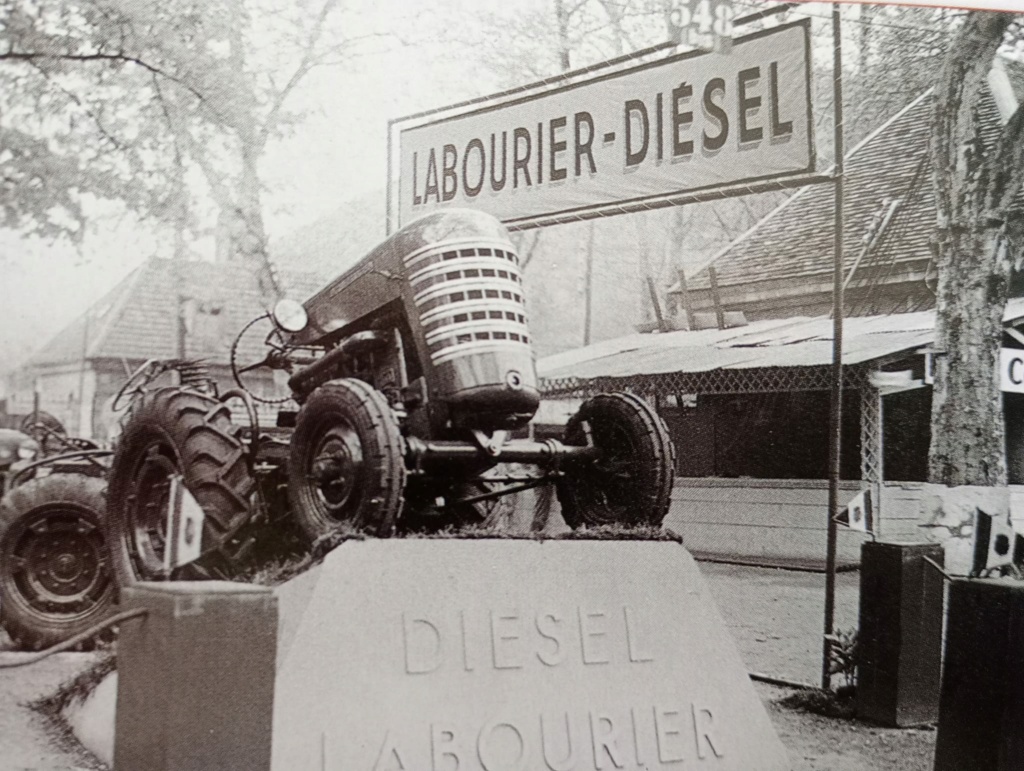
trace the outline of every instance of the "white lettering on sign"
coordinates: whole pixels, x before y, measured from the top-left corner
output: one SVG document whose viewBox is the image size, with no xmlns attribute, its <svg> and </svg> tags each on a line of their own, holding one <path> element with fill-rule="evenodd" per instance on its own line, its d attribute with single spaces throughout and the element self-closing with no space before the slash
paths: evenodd
<svg viewBox="0 0 1024 771">
<path fill-rule="evenodd" d="M 806 20 L 736 39 L 729 53 L 689 52 L 499 103 L 400 129 L 400 170 L 399 217 L 401 224 L 437 208 L 457 206 L 482 209 L 509 223 L 521 223 L 616 204 L 637 204 L 660 197 L 812 171 L 814 166 L 810 102 L 809 26 Z"/>
<path fill-rule="evenodd" d="M 656 758 L 661 765 L 718 760 L 725 757 L 725 748 L 716 731 L 714 712 L 707 705 L 693 702 L 683 705 L 582 710 L 578 712 L 541 713 L 531 718 L 495 717 L 473 728 L 444 723 L 435 723 L 408 731 L 386 730 L 380 743 L 373 771 L 389 769 L 444 771 L 544 771 L 603 771 L 623 768 L 635 761 L 638 767 L 645 768 L 647 758 Z M 415 756 L 426 749 L 417 733 L 429 734 L 429 765 Z"/>
<path fill-rule="evenodd" d="M 1000 352 L 1000 387 L 1003 392 L 1024 393 L 1024 350 L 1002 348 Z"/>
<path fill-rule="evenodd" d="M 469 673 L 480 665 L 498 670 L 518 670 L 535 666 L 556 667 L 566 662 L 570 648 L 574 650 L 574 658 L 585 666 L 615 663 L 643 664 L 655 661 L 644 632 L 630 608 L 623 607 L 614 611 L 577 607 L 571 615 L 547 609 L 533 613 L 523 613 L 516 610 L 490 611 L 485 618 L 461 610 L 452 617 L 429 617 L 425 614 L 403 613 L 401 619 L 405 673 L 415 675 L 428 674 L 456 665 Z"/>
</svg>

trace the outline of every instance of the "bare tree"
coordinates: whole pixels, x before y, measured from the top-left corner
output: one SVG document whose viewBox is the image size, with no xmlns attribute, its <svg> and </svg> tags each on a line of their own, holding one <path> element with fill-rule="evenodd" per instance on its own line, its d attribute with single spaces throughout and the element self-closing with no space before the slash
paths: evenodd
<svg viewBox="0 0 1024 771">
<path fill-rule="evenodd" d="M 1024 109 L 1018 108 L 994 139 L 991 135 L 992 105 L 986 103 L 986 83 L 998 49 L 1020 30 L 1010 14 L 972 12 L 966 16 L 949 50 L 941 76 L 932 129 L 932 157 L 938 219 L 935 240 L 938 274 L 936 343 L 939 351 L 933 397 L 929 475 L 932 482 L 948 485 L 1005 485 L 1007 480 L 1004 444 L 1004 423 L 997 365 L 1014 251 L 1013 237 L 1023 227 L 1020 197 L 1024 180 Z"/>
</svg>

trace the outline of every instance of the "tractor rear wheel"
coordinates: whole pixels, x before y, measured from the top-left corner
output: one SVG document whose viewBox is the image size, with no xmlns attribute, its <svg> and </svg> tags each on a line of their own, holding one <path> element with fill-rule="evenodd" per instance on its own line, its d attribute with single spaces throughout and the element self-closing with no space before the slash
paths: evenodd
<svg viewBox="0 0 1024 771">
<path fill-rule="evenodd" d="M 565 438 L 567 444 L 580 446 L 588 444 L 588 436 L 602 453 L 597 460 L 565 467 L 566 474 L 556 485 L 564 520 L 571 527 L 618 524 L 629 526 L 659 526 L 668 512 L 674 477 L 674 448 L 663 420 L 643 399 L 627 393 L 598 394 L 585 402 L 567 424 Z"/>
<path fill-rule="evenodd" d="M 205 576 L 202 565 L 217 563 L 229 541 L 251 517 L 256 485 L 245 448 L 226 404 L 212 397 L 186 388 L 164 386 L 137 399 L 124 428 L 111 466 L 107 526 L 107 539 L 114 575 L 120 588 L 142 580 Z M 182 475 L 184 484 L 203 510 L 202 553 L 198 566 L 188 566 L 172 576 L 164 568 L 170 481 L 174 475 Z"/>
<path fill-rule="evenodd" d="M 20 648 L 35 650 L 52 646 L 78 634 L 108 615 L 113 603 L 114 589 L 101 527 L 105 509 L 104 492 L 107 484 L 101 479 L 84 475 L 59 473 L 33 479 L 14 489 L 0 501 L 0 616 L 4 628 Z"/>
<path fill-rule="evenodd" d="M 344 526 L 385 537 L 392 535 L 403 503 L 406 475 L 402 438 L 392 410 L 385 397 L 365 382 L 355 379 L 337 379 L 318 387 L 304 403 L 297 416 L 288 463 L 289 499 L 292 515 L 312 543 Z"/>
</svg>

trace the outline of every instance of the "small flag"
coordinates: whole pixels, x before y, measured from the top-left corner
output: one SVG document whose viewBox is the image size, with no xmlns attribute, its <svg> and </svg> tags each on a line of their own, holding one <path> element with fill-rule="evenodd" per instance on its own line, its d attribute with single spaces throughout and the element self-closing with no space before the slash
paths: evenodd
<svg viewBox="0 0 1024 771">
<path fill-rule="evenodd" d="M 1001 517 L 988 514 L 976 508 L 974 534 L 974 549 L 971 575 L 980 575 L 994 569 L 1007 567 L 1024 561 L 1024 537 L 1017 533 L 1013 527 L 1009 516 Z"/>
<path fill-rule="evenodd" d="M 871 499 L 869 490 L 862 490 L 850 500 L 844 510 L 837 515 L 836 522 L 845 525 L 849 528 L 863 532 L 873 532 L 875 524 Z"/>
<path fill-rule="evenodd" d="M 179 474 L 170 478 L 170 491 L 168 513 L 167 538 L 164 555 L 164 568 L 169 572 L 177 568 L 195 561 L 201 553 L 204 511 L 189 491 Z"/>
</svg>

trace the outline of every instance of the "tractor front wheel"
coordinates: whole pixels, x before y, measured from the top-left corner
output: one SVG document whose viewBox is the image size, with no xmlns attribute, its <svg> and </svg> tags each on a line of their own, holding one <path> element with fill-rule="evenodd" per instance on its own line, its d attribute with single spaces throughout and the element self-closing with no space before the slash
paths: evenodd
<svg viewBox="0 0 1024 771">
<path fill-rule="evenodd" d="M 251 517 L 256 485 L 238 427 L 233 425 L 228 407 L 214 397 L 185 388 L 164 386 L 137 399 L 119 440 L 110 471 L 107 539 L 115 579 L 122 588 L 138 581 L 173 578 L 164 567 L 171 477 L 181 475 L 184 484 L 203 510 L 202 553 L 198 569 L 189 567 L 180 577 L 204 575 L 203 564 L 216 562 L 230 540 Z"/>
<path fill-rule="evenodd" d="M 380 537 L 391 536 L 402 507 L 406 476 L 402 437 L 390 406 L 384 396 L 365 382 L 355 379 L 339 379 L 328 382 L 314 391 L 303 405 L 297 417 L 288 463 L 289 499 L 292 515 L 312 543 L 342 527 L 366 531 Z"/>
<path fill-rule="evenodd" d="M 576 464 L 565 469 L 566 475 L 557 483 L 557 492 L 565 521 L 571 527 L 619 524 L 627 526 L 659 526 L 668 512 L 674 477 L 674 448 L 663 420 L 643 399 L 627 393 L 598 394 L 585 402 L 567 424 L 565 438 L 566 444 L 582 446 L 592 442 L 600 451 L 600 457 L 593 461 Z"/>
<path fill-rule="evenodd" d="M 84 475 L 60 473 L 34 479 L 14 489 L 0 501 L 0 615 L 3 627 L 20 648 L 35 650 L 52 646 L 86 630 L 110 612 L 114 593 L 101 526 L 105 509 L 104 480 Z"/>
</svg>

